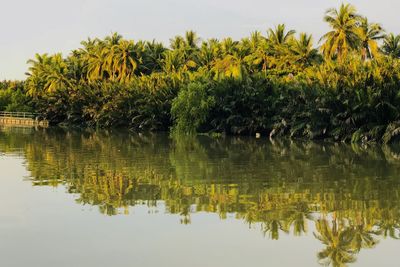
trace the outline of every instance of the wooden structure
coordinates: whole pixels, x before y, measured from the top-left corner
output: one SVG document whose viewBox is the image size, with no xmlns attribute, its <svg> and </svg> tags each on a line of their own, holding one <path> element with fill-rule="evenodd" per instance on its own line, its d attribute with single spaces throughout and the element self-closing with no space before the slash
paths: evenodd
<svg viewBox="0 0 400 267">
<path fill-rule="evenodd" d="M 9 126 L 33 127 L 47 127 L 49 126 L 49 122 L 37 113 L 17 112 L 0 112 L 0 125 Z"/>
</svg>

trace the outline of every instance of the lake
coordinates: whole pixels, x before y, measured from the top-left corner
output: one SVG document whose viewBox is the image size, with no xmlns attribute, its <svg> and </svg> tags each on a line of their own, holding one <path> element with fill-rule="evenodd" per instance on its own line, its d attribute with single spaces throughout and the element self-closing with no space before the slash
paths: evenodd
<svg viewBox="0 0 400 267">
<path fill-rule="evenodd" d="M 0 266 L 10 267 L 19 266 L 51 267 L 56 266 L 135 266 L 208 267 L 279 266 L 398 266 L 397 260 L 400 234 L 400 146 L 361 146 L 320 142 L 307 142 L 248 138 L 173 137 L 163 134 L 134 134 L 122 131 L 86 131 L 55 129 L 0 128 Z"/>
</svg>

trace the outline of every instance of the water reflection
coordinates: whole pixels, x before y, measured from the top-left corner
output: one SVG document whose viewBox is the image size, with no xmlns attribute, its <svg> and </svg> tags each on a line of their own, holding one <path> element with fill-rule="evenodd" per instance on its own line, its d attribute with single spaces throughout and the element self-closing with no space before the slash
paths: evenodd
<svg viewBox="0 0 400 267">
<path fill-rule="evenodd" d="M 31 174 L 30 180 L 34 186 L 65 186 L 69 193 L 76 194 L 78 203 L 97 206 L 100 212 L 106 215 L 129 214 L 129 207 L 145 204 L 149 207 L 157 207 L 162 201 L 168 213 L 179 214 L 181 223 L 190 224 L 192 214 L 198 212 L 217 213 L 222 220 L 231 214 L 251 227 L 259 226 L 266 238 L 278 240 L 283 233 L 298 236 L 311 234 L 323 244 L 325 248 L 316 255 L 321 265 L 344 266 L 356 261 L 357 254 L 362 250 L 374 248 L 382 238 L 400 239 L 400 211 L 399 148 L 384 146 L 361 147 L 326 143 L 310 143 L 287 141 L 274 142 L 244 138 L 232 138 L 214 139 L 205 136 L 193 137 L 170 138 L 166 135 L 135 135 L 122 132 L 84 132 L 55 129 L 39 130 L 3 129 L 0 133 L 0 152 L 22 154 L 26 159 L 26 165 Z"/>
</svg>

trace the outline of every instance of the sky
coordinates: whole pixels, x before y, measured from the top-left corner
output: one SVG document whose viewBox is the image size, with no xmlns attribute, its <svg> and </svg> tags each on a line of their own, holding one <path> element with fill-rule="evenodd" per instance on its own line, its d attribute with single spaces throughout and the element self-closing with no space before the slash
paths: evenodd
<svg viewBox="0 0 400 267">
<path fill-rule="evenodd" d="M 184 34 L 186 30 L 195 30 L 202 39 L 231 37 L 238 39 L 247 36 L 253 31 L 258 30 L 265 33 L 268 28 L 273 27 L 280 23 L 284 23 L 290 28 L 294 29 L 298 32 L 312 33 L 316 42 L 328 28 L 322 19 L 326 9 L 339 6 L 343 1 L 331 0 L 0 0 L 1 13 L 0 18 L 0 80 L 7 79 L 24 79 L 28 66 L 25 62 L 37 53 L 52 53 L 61 52 L 66 55 L 73 49 L 80 47 L 80 42 L 90 37 L 103 37 L 117 31 L 126 38 L 135 40 L 142 39 L 150 40 L 155 39 L 168 44 L 168 40 L 177 35 Z M 389 32 L 400 33 L 399 13 L 400 7 L 400 0 L 390 0 L 370 1 L 364 0 L 351 0 L 346 2 L 355 5 L 360 13 L 368 17 L 371 21 L 380 23 Z"/>
</svg>

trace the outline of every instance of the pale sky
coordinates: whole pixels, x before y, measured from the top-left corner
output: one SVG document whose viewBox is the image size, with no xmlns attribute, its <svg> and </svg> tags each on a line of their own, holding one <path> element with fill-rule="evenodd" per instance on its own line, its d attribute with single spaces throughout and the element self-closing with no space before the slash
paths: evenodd
<svg viewBox="0 0 400 267">
<path fill-rule="evenodd" d="M 117 32 L 130 39 L 155 39 L 168 44 L 169 39 L 190 29 L 195 30 L 203 39 L 212 38 L 221 38 L 229 36 L 238 39 L 249 35 L 252 31 L 259 30 L 265 34 L 267 28 L 283 23 L 299 32 L 304 32 L 312 33 L 316 42 L 328 29 L 322 19 L 327 8 L 339 6 L 342 1 L 332 0 L 0 0 L 1 13 L 0 18 L 0 79 L 24 79 L 27 68 L 26 61 L 37 53 L 50 53 L 61 52 L 66 56 L 71 49 L 79 47 L 81 41 L 91 37 L 103 37 L 113 32 Z M 388 32 L 400 33 L 400 20 L 399 16 L 400 0 L 382 0 L 378 1 L 358 0 L 351 0 L 346 1 L 356 6 L 359 12 L 368 17 L 372 21 L 381 23 Z"/>
</svg>

